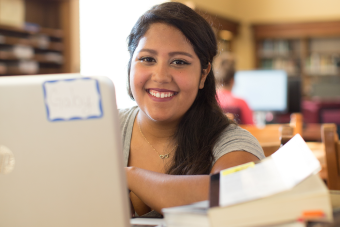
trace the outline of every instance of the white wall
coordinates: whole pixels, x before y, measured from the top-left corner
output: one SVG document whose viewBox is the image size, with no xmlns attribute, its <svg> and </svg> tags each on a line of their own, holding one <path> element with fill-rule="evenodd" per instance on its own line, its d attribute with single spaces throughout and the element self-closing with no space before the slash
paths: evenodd
<svg viewBox="0 0 340 227">
<path fill-rule="evenodd" d="M 136 21 L 143 13 L 154 5 L 166 1 L 164 0 L 149 0 L 145 1 L 137 0 L 124 0 L 120 1 L 112 0 L 79 0 L 80 10 L 80 55 L 81 61 L 80 72 L 84 75 L 101 75 L 109 77 L 115 83 L 117 103 L 118 108 L 127 108 L 136 105 L 127 94 L 126 83 L 127 85 L 127 64 L 129 59 L 129 55 L 127 49 L 127 37 Z"/>
</svg>

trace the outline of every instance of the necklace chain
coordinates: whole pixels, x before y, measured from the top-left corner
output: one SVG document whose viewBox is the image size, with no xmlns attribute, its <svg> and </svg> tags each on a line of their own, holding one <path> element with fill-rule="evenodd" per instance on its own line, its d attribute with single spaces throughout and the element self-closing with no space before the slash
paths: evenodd
<svg viewBox="0 0 340 227">
<path fill-rule="evenodd" d="M 170 153 L 177 147 L 177 145 L 175 146 L 174 147 L 169 153 L 162 155 L 158 153 L 158 152 L 153 146 L 146 138 L 141 129 L 139 121 L 138 120 L 138 124 L 139 130 L 145 140 L 153 149 L 159 156 L 161 159 L 169 158 Z"/>
</svg>

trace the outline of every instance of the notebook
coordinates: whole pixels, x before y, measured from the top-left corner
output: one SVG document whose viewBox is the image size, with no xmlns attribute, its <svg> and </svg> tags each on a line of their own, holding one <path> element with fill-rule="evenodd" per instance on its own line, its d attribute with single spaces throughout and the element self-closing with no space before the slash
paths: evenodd
<svg viewBox="0 0 340 227">
<path fill-rule="evenodd" d="M 100 227 L 130 226 L 130 218 L 128 195 L 121 148 L 120 129 L 116 104 L 114 87 L 111 81 L 105 77 L 83 77 L 78 74 L 61 74 L 57 75 L 22 76 L 0 77 L 0 227 L 73 227 L 78 226 L 85 227 L 102 226 Z"/>
</svg>

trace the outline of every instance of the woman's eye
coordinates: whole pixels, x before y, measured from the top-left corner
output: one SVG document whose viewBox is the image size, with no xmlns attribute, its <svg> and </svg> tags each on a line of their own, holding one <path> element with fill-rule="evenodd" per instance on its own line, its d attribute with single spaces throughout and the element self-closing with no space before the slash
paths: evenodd
<svg viewBox="0 0 340 227">
<path fill-rule="evenodd" d="M 176 65 L 188 65 L 189 63 L 183 60 L 174 60 L 172 63 Z"/>
<path fill-rule="evenodd" d="M 143 57 L 139 59 L 141 62 L 149 62 L 147 63 L 151 62 L 155 62 L 155 59 L 151 57 Z"/>
</svg>

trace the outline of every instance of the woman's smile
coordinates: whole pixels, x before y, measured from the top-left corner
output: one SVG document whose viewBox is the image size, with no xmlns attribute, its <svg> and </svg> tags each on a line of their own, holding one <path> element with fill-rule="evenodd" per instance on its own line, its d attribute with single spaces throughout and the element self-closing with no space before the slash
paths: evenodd
<svg viewBox="0 0 340 227">
<path fill-rule="evenodd" d="M 164 101 L 168 101 L 172 99 L 174 95 L 176 95 L 179 93 L 177 92 L 165 89 L 149 88 L 151 89 L 146 89 L 146 92 L 150 94 L 152 100 L 157 101 L 163 102 Z"/>
</svg>

